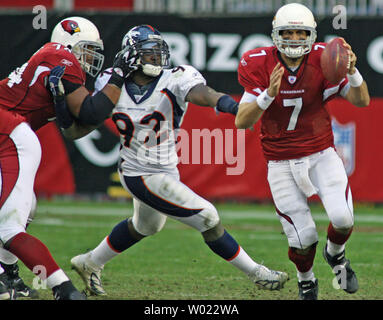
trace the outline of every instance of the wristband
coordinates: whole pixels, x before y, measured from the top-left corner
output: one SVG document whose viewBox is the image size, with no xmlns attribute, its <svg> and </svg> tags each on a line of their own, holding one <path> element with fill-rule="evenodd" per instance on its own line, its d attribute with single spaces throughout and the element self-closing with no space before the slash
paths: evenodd
<svg viewBox="0 0 383 320">
<path fill-rule="evenodd" d="M 256 100 L 259 107 L 260 108 L 263 110 L 266 110 L 271 104 L 274 101 L 275 97 L 270 97 L 267 92 L 267 89 L 265 89 L 257 98 Z"/>
<path fill-rule="evenodd" d="M 351 87 L 357 87 L 361 86 L 363 82 L 363 78 L 359 71 L 355 68 L 356 69 L 355 73 L 351 75 L 349 74 L 347 74 L 347 76 L 349 83 Z"/>
<path fill-rule="evenodd" d="M 221 112 L 228 113 L 232 113 L 230 114 L 236 115 L 238 111 L 238 104 L 233 98 L 228 95 L 224 95 L 219 98 L 217 102 L 216 109 L 217 110 Z"/>
</svg>

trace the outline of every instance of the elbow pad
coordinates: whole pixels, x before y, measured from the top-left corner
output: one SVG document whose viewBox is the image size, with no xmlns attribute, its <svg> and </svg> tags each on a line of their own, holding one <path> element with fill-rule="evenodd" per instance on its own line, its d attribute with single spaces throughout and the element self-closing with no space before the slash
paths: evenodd
<svg viewBox="0 0 383 320">
<path fill-rule="evenodd" d="M 110 115 L 115 105 L 113 103 L 101 90 L 100 92 L 93 96 L 88 95 L 84 100 L 81 107 L 79 115 L 79 120 L 82 124 L 89 125 L 99 125 L 103 123 L 103 121 L 110 117 Z"/>
</svg>

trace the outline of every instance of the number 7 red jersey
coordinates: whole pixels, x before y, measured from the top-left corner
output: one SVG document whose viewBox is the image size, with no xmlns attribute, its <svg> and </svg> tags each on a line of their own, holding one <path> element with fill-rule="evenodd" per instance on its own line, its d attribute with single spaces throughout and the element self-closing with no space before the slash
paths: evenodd
<svg viewBox="0 0 383 320">
<path fill-rule="evenodd" d="M 269 107 L 263 114 L 261 120 L 261 132 L 260 137 L 264 154 L 267 160 L 283 160 L 299 158 L 318 152 L 334 145 L 330 116 L 325 106 L 326 102 L 333 98 L 338 94 L 345 96 L 349 88 L 348 79 L 344 78 L 338 85 L 331 85 L 324 77 L 320 65 L 320 56 L 327 43 L 315 43 L 310 53 L 305 56 L 299 68 L 294 71 L 289 71 L 286 67 L 282 79 L 279 93 Z M 238 81 L 244 88 L 246 93 L 256 96 L 269 87 L 269 77 L 278 61 L 284 65 L 276 47 L 272 46 L 253 49 L 245 53 L 241 58 L 238 69 Z"/>
<path fill-rule="evenodd" d="M 0 122 L 0 134 L 8 134 L 20 123 L 24 121 L 28 123 L 34 131 L 35 131 L 56 117 L 51 93 L 47 86 L 47 80 L 50 70 L 57 65 L 62 65 L 66 66 L 65 73 L 63 78 L 74 84 L 84 85 L 86 77 L 77 59 L 71 51 L 63 45 L 56 43 L 47 43 L 42 47 L 25 63 L 20 67 L 10 73 L 8 77 L 0 81 Z"/>
</svg>

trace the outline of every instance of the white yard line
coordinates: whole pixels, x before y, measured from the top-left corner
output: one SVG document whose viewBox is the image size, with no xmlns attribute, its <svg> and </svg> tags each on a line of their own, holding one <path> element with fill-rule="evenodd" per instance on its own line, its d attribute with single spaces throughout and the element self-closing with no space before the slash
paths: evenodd
<svg viewBox="0 0 383 320">
<path fill-rule="evenodd" d="M 128 217 L 132 215 L 133 211 L 131 207 L 123 208 L 87 207 L 65 206 L 64 207 L 58 206 L 46 206 L 42 205 L 38 207 L 37 218 L 39 214 L 47 214 L 51 213 L 57 215 L 72 215 L 91 216 Z M 225 210 L 220 210 L 219 213 L 222 219 L 239 220 L 251 219 L 256 220 L 274 220 L 278 219 L 275 213 L 271 211 L 257 210 L 239 211 Z M 383 223 L 383 215 L 362 214 L 355 214 L 355 222 Z M 328 216 L 324 213 L 314 213 L 313 217 L 315 221 L 328 221 Z"/>
</svg>

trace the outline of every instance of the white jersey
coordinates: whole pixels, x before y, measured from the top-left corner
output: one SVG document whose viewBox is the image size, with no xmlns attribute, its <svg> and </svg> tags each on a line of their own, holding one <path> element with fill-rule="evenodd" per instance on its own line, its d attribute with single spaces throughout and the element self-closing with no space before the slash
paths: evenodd
<svg viewBox="0 0 383 320">
<path fill-rule="evenodd" d="M 120 133 L 120 141 L 121 145 L 120 156 L 122 160 L 121 167 L 125 176 L 139 176 L 162 172 L 175 173 L 178 162 L 178 158 L 176 150 L 176 131 L 180 126 L 187 108 L 186 96 L 193 87 L 199 84 L 206 84 L 206 80 L 193 66 L 183 65 L 172 69 L 165 69 L 157 79 L 148 85 L 140 88 L 129 80 L 125 82 L 121 95 L 114 109 L 112 118 Z M 95 90 L 100 91 L 110 79 L 111 70 L 107 68 L 97 79 L 95 83 Z"/>
</svg>

